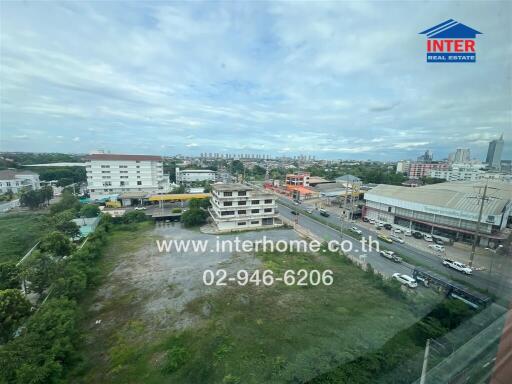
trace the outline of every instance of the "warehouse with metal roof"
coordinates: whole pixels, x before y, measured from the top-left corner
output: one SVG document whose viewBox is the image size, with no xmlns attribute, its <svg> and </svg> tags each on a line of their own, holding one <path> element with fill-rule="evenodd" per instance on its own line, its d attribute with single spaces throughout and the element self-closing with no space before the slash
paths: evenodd
<svg viewBox="0 0 512 384">
<path fill-rule="evenodd" d="M 483 201 L 482 214 L 479 229 L 481 236 L 480 243 L 485 246 L 499 243 L 509 235 L 510 229 L 506 227 L 511 224 L 512 192 L 512 184 L 499 182 L 488 182 L 486 194 L 484 199 L 485 180 L 477 182 L 451 182 L 428 185 L 415 188 L 387 185 L 380 185 L 365 193 L 364 197 L 366 202 L 363 216 L 386 223 L 390 223 L 422 232 L 449 238 L 455 241 L 472 241 L 476 228 L 481 206 Z"/>
</svg>

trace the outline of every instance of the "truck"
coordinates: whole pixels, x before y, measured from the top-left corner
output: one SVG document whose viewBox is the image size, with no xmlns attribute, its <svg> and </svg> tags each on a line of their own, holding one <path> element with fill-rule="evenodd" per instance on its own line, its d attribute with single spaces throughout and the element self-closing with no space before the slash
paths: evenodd
<svg viewBox="0 0 512 384">
<path fill-rule="evenodd" d="M 450 268 L 454 269 L 467 275 L 471 275 L 472 273 L 472 269 L 464 264 L 450 259 L 443 259 L 443 265 Z"/>
</svg>

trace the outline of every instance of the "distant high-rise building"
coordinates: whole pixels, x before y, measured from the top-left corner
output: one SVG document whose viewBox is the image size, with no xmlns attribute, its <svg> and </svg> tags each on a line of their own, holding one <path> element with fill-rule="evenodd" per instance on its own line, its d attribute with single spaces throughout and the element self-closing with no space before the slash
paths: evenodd
<svg viewBox="0 0 512 384">
<path fill-rule="evenodd" d="M 418 157 L 417 160 L 418 162 L 427 163 L 431 163 L 433 160 L 433 155 L 431 150 L 426 150 L 424 154 L 423 155 Z"/>
<path fill-rule="evenodd" d="M 458 148 L 455 153 L 453 158 L 453 162 L 456 163 L 461 164 L 470 162 L 470 149 L 466 148 Z"/>
<path fill-rule="evenodd" d="M 490 168 L 496 169 L 500 169 L 501 165 L 501 159 L 504 143 L 503 134 L 501 134 L 500 138 L 496 140 L 492 140 L 489 144 L 486 160 L 486 162 Z"/>
</svg>

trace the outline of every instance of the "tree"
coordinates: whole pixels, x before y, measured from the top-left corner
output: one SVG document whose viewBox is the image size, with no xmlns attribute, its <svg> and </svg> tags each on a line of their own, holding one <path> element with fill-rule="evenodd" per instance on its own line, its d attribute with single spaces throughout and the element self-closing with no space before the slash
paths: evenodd
<svg viewBox="0 0 512 384">
<path fill-rule="evenodd" d="M 239 160 L 234 160 L 230 165 L 230 173 L 235 174 L 242 174 L 244 171 L 244 167 L 243 163 Z"/>
<path fill-rule="evenodd" d="M 185 193 L 185 186 L 183 185 L 181 185 L 177 187 L 172 189 L 171 193 L 176 194 L 180 194 Z"/>
<path fill-rule="evenodd" d="M 186 227 L 197 226 L 205 223 L 208 215 L 205 211 L 199 208 L 192 208 L 182 214 L 181 217 L 181 221 L 184 225 Z"/>
<path fill-rule="evenodd" d="M 90 218 L 96 217 L 99 215 L 101 211 L 100 211 L 98 206 L 93 204 L 87 204 L 82 207 L 80 211 L 80 215 L 81 217 Z"/>
<path fill-rule="evenodd" d="M 56 227 L 56 229 L 69 237 L 73 239 L 80 237 L 80 232 L 79 227 L 75 222 L 69 221 L 65 221 L 61 223 L 59 223 Z"/>
<path fill-rule="evenodd" d="M 29 207 L 31 209 L 35 209 L 39 207 L 44 200 L 43 201 L 42 196 L 38 191 L 30 190 L 22 193 L 20 197 L 20 204 L 23 206 Z"/>
<path fill-rule="evenodd" d="M 190 209 L 199 208 L 208 208 L 210 205 L 209 199 L 205 198 L 206 199 L 191 199 L 189 203 L 189 207 Z"/>
<path fill-rule="evenodd" d="M 144 212 L 140 211 L 129 211 L 122 216 L 122 221 L 125 223 L 133 223 L 142 222 L 147 220 L 147 217 Z"/>
<path fill-rule="evenodd" d="M 37 192 L 40 194 L 40 198 L 41 198 L 43 202 L 46 201 L 48 205 L 50 201 L 53 197 L 54 195 L 53 188 L 49 185 L 47 185 L 43 187 Z"/>
<path fill-rule="evenodd" d="M 0 291 L 0 343 L 4 343 L 8 341 L 19 326 L 24 318 L 26 318 L 30 313 L 31 305 L 19 289 L 8 289 Z"/>
<path fill-rule="evenodd" d="M 19 288 L 21 284 L 20 271 L 14 262 L 6 262 L 4 263 L 0 263 L 0 290 L 15 288 Z"/>
<path fill-rule="evenodd" d="M 48 288 L 56 275 L 57 267 L 57 263 L 51 256 L 38 251 L 34 251 L 31 258 L 27 262 L 24 268 L 23 274 L 25 279 L 29 282 L 30 289 L 40 295 Z"/>
<path fill-rule="evenodd" d="M 69 238 L 62 233 L 57 231 L 53 231 L 42 238 L 39 248 L 42 252 L 49 253 L 49 254 L 62 257 L 70 254 L 73 248 L 73 246 Z"/>
<path fill-rule="evenodd" d="M 51 205 L 50 210 L 51 214 L 54 214 L 71 209 L 77 211 L 80 206 L 78 199 L 73 195 L 72 191 L 67 190 L 63 190 L 61 199 L 58 203 Z"/>
</svg>

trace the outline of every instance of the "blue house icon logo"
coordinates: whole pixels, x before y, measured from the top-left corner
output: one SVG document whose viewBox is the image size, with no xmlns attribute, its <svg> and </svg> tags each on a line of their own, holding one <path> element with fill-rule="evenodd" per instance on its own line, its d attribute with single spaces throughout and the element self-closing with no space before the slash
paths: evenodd
<svg viewBox="0 0 512 384">
<path fill-rule="evenodd" d="M 457 62 L 474 63 L 476 60 L 476 36 L 482 33 L 452 19 L 446 21 L 419 33 L 427 36 L 427 62 Z"/>
</svg>

